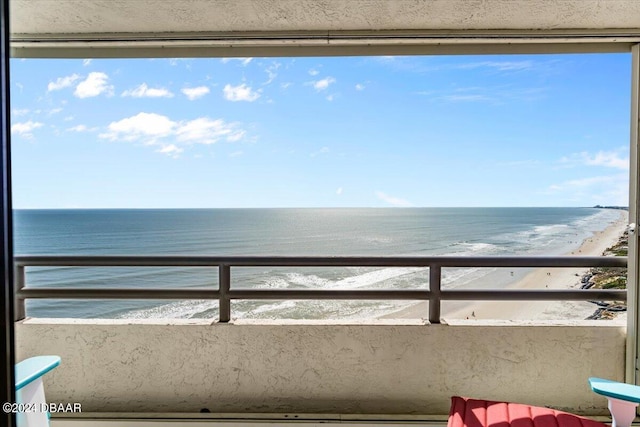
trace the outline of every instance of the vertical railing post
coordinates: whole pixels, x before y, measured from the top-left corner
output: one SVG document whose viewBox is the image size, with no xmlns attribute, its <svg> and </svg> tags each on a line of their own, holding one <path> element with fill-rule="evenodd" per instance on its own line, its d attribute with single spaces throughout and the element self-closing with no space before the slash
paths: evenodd
<svg viewBox="0 0 640 427">
<path fill-rule="evenodd" d="M 14 315 L 15 321 L 19 321 L 25 319 L 26 315 L 25 303 L 25 299 L 18 296 L 21 290 L 25 287 L 26 281 L 26 275 L 25 266 L 21 265 L 17 265 L 15 268 L 14 279 L 14 296 L 15 300 Z"/>
<path fill-rule="evenodd" d="M 429 322 L 432 324 L 440 324 L 441 306 L 441 265 L 430 265 L 429 270 L 429 284 L 431 296 L 429 302 Z"/>
<path fill-rule="evenodd" d="M 640 230 L 639 226 L 640 222 L 640 45 L 635 43 L 632 47 L 631 64 L 631 112 L 630 135 L 630 164 L 629 187 L 629 220 L 627 287 L 627 327 L 625 367 L 625 382 L 633 384 L 640 384 L 640 379 L 638 373 L 638 357 L 640 351 Z"/>
<path fill-rule="evenodd" d="M 220 294 L 219 301 L 219 322 L 226 323 L 230 321 L 231 315 L 231 302 L 228 293 L 230 289 L 231 278 L 230 271 L 230 266 L 226 264 L 221 264 L 219 267 L 219 290 Z"/>
</svg>

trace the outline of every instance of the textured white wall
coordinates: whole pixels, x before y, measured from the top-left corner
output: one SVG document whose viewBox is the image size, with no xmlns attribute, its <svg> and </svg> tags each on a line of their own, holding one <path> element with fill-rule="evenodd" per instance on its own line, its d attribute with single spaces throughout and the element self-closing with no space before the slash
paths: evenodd
<svg viewBox="0 0 640 427">
<path fill-rule="evenodd" d="M 480 1 L 456 0 L 183 0 L 11 0 L 11 31 L 16 34 L 39 34 L 43 35 L 61 33 L 123 33 L 212 32 L 351 31 L 406 30 L 495 30 L 640 29 L 640 2 L 633 0 L 484 0 Z"/>
<path fill-rule="evenodd" d="M 48 401 L 57 402 L 80 402 L 84 412 L 193 412 L 206 407 L 213 412 L 436 414 L 448 414 L 449 397 L 456 394 L 487 399 L 510 400 L 540 405 L 551 405 L 584 413 L 606 413 L 604 399 L 590 392 L 586 377 L 597 376 L 620 380 L 624 377 L 625 331 L 623 327 L 603 326 L 603 322 L 583 322 L 578 326 L 530 326 L 507 323 L 479 326 L 462 323 L 455 325 L 390 324 L 264 323 L 211 324 L 204 321 L 170 321 L 165 322 L 87 321 L 32 319 L 17 323 L 17 347 L 19 360 L 36 354 L 59 354 L 63 364 L 45 378 Z"/>
</svg>

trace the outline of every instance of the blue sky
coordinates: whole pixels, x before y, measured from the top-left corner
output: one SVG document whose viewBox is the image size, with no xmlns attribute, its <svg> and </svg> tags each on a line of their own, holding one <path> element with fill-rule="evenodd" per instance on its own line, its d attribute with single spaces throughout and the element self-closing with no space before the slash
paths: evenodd
<svg viewBox="0 0 640 427">
<path fill-rule="evenodd" d="M 13 194 L 15 208 L 135 208 L 487 206 L 589 206 L 597 204 L 627 205 L 629 162 L 630 54 L 575 54 L 565 55 L 444 56 L 194 59 L 96 59 L 74 60 L 13 59 L 11 63 Z"/>
</svg>

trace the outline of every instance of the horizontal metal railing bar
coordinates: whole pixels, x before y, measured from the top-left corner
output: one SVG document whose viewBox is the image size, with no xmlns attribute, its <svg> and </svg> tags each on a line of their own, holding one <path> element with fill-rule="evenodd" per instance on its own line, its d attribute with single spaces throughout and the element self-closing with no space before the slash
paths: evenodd
<svg viewBox="0 0 640 427">
<path fill-rule="evenodd" d="M 20 298 L 55 299 L 177 299 L 219 299 L 220 295 L 219 291 L 215 288 L 207 290 L 201 289 L 152 289 L 110 288 L 39 288 L 27 287 L 20 290 L 16 290 L 16 297 Z"/>
<path fill-rule="evenodd" d="M 426 290 L 407 289 L 401 290 L 380 289 L 372 290 L 361 289 L 357 290 L 344 290 L 336 289 L 328 290 L 316 289 L 312 290 L 306 289 L 302 289 L 298 290 L 294 289 L 252 289 L 240 290 L 236 289 L 229 291 L 228 296 L 232 299 L 253 299 L 257 300 L 274 299 L 290 299 L 341 300 L 429 300 L 433 292 Z"/>
<path fill-rule="evenodd" d="M 152 289 L 108 288 L 93 289 L 89 288 L 24 288 L 16 293 L 19 298 L 99 299 L 218 299 L 220 295 L 219 290 L 181 289 Z M 275 300 L 279 299 L 356 300 L 429 300 L 433 292 L 426 290 L 275 290 L 239 290 L 230 290 L 227 294 L 230 299 Z M 537 301 L 560 300 L 627 300 L 626 290 L 540 290 L 487 289 L 483 290 L 441 290 L 440 300 L 483 300 L 487 301 L 510 300 Z"/>
<path fill-rule="evenodd" d="M 443 300 L 512 301 L 545 301 L 564 300 L 587 301 L 591 300 L 618 301 L 627 301 L 627 290 L 608 289 L 606 290 L 578 289 L 568 290 L 552 289 L 536 290 L 528 289 L 524 290 L 506 289 L 500 289 L 492 290 L 488 289 L 486 290 L 454 290 L 442 291 L 441 298 Z"/>
<path fill-rule="evenodd" d="M 618 300 L 625 301 L 627 297 L 626 290 L 582 290 L 578 289 L 568 290 L 525 290 L 485 289 L 483 290 L 442 290 L 440 294 L 440 300 L 482 300 L 486 301 L 509 300 L 537 301 L 570 300 Z M 274 290 L 249 289 L 245 290 L 230 290 L 228 296 L 232 299 L 307 299 L 330 300 L 338 299 L 369 300 L 429 300 L 433 293 L 427 290 L 305 290 Z"/>
<path fill-rule="evenodd" d="M 627 267 L 627 257 L 579 256 L 495 256 L 473 257 L 447 256 L 303 256 L 41 256 L 19 256 L 14 258 L 16 266 L 57 266 L 80 267 L 124 266 L 141 267 L 213 267 L 221 265 L 229 265 L 233 267 L 258 267 L 262 266 L 281 267 L 347 267 L 360 266 L 383 267 L 427 267 L 431 266 L 452 267 L 621 267 Z"/>
<path fill-rule="evenodd" d="M 58 298 L 89 299 L 93 298 L 142 299 L 217 299 L 221 295 L 217 289 L 212 291 L 181 289 L 172 289 L 158 290 L 154 289 L 108 288 L 93 289 L 89 288 L 24 288 L 15 294 L 20 298 Z M 226 295 L 231 299 L 301 299 L 336 300 L 342 299 L 375 300 L 391 299 L 396 300 L 428 300 L 431 294 L 428 290 L 277 290 L 272 289 L 268 290 L 229 290 Z"/>
<path fill-rule="evenodd" d="M 16 270 L 16 321 L 25 318 L 25 300 L 35 298 L 64 299 L 156 299 L 183 300 L 198 299 L 219 300 L 219 321 L 225 323 L 231 320 L 231 301 L 236 300 L 429 300 L 429 322 L 435 324 L 440 322 L 440 301 L 449 300 L 498 301 L 602 300 L 609 301 L 627 301 L 627 290 L 561 289 L 509 289 L 441 290 L 442 267 L 554 268 L 571 267 L 627 267 L 627 257 L 545 256 L 522 257 L 518 256 L 466 257 L 444 256 L 345 256 L 322 257 L 318 256 L 19 256 L 14 259 Z M 255 289 L 231 289 L 231 267 L 267 267 L 416 267 L 429 269 L 429 289 Z M 218 288 L 204 289 L 90 288 L 67 288 L 29 287 L 25 280 L 26 268 L 39 266 L 66 267 L 199 267 L 218 268 Z"/>
</svg>

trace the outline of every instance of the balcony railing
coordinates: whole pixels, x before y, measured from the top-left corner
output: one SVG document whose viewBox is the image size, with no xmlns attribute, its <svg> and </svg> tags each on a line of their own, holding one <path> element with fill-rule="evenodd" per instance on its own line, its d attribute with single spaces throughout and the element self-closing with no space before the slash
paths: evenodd
<svg viewBox="0 0 640 427">
<path fill-rule="evenodd" d="M 164 299 L 171 300 L 210 299 L 219 301 L 219 322 L 229 322 L 231 318 L 231 300 L 420 300 L 429 301 L 429 323 L 440 323 L 441 304 L 443 300 L 490 301 L 588 301 L 592 300 L 613 301 L 627 301 L 627 290 L 602 290 L 568 289 L 564 290 L 498 289 L 441 289 L 442 267 L 497 267 L 501 268 L 520 267 L 540 268 L 545 267 L 559 268 L 568 267 L 627 267 L 627 257 L 544 256 L 464 257 L 436 256 L 430 257 L 405 256 L 399 257 L 359 257 L 233 256 L 222 257 L 212 256 L 17 256 L 15 262 L 16 321 L 25 318 L 25 300 L 30 298 L 71 299 Z M 235 267 L 266 267 L 420 267 L 429 268 L 429 280 L 427 289 L 344 290 L 308 289 L 233 289 L 231 269 Z M 26 281 L 26 267 L 218 267 L 218 289 L 74 288 L 30 287 Z"/>
</svg>

